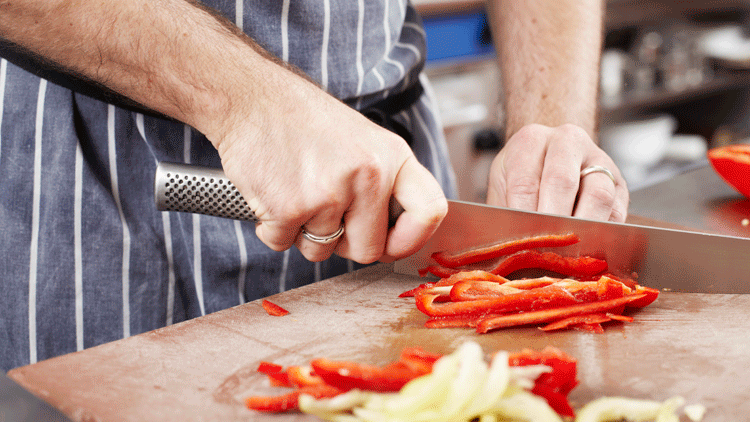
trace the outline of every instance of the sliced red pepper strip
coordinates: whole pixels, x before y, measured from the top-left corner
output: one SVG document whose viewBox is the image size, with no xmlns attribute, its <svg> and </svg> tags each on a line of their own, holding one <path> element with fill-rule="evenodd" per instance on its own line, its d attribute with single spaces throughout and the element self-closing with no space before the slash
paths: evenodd
<svg viewBox="0 0 750 422">
<path fill-rule="evenodd" d="M 639 300 L 646 296 L 645 294 L 634 294 L 619 298 L 595 302 L 573 305 L 562 307 L 508 315 L 496 317 L 483 318 L 478 323 L 476 329 L 477 333 L 485 333 L 492 330 L 509 327 L 550 322 L 571 316 L 592 313 L 609 311 L 616 308 Z"/>
<path fill-rule="evenodd" d="M 411 290 L 408 290 L 400 294 L 399 297 L 414 297 L 415 294 L 420 291 L 424 290 L 429 289 L 435 286 L 435 283 L 431 282 L 427 282 L 429 283 L 424 283 Z"/>
<path fill-rule="evenodd" d="M 508 282 L 508 279 L 483 270 L 461 270 L 463 271 L 456 270 L 457 272 L 449 276 L 442 279 L 435 283 L 436 286 L 451 286 L 461 281 L 490 281 L 502 284 Z"/>
<path fill-rule="evenodd" d="M 524 250 L 515 253 L 504 259 L 495 266 L 490 272 L 502 276 L 507 276 L 516 271 L 524 269 L 538 269 L 550 271 L 567 276 L 590 276 L 600 274 L 607 270 L 607 262 L 602 260 L 586 256 L 576 257 L 565 257 L 553 252 L 540 252 L 532 250 Z"/>
<path fill-rule="evenodd" d="M 708 151 L 707 156 L 712 166 L 719 175 L 723 179 L 731 186 L 746 197 L 750 198 L 750 145 L 742 144 L 715 148 Z"/>
<path fill-rule="evenodd" d="M 530 290 L 504 296 L 488 299 L 443 303 L 438 305 L 434 303 L 438 295 L 424 292 L 417 293 L 415 300 L 417 308 L 422 312 L 429 316 L 475 315 L 491 313 L 503 313 L 535 310 L 570 305 L 579 301 L 567 290 L 554 286 L 549 286 L 543 288 Z"/>
<path fill-rule="evenodd" d="M 430 317 L 425 323 L 425 328 L 451 328 L 474 327 L 479 317 L 475 315 L 454 315 L 452 316 L 448 316 Z"/>
<path fill-rule="evenodd" d="M 423 277 L 427 275 L 427 274 L 431 274 L 440 278 L 445 278 L 449 277 L 454 274 L 458 273 L 460 270 L 445 267 L 438 265 L 432 265 L 418 270 L 418 274 Z"/>
<path fill-rule="evenodd" d="M 569 328 L 570 326 L 578 324 L 600 324 L 600 323 L 609 321 L 612 319 L 604 313 L 594 313 L 592 314 L 576 315 L 553 322 L 542 327 L 539 328 L 544 331 L 550 331 Z"/>
<path fill-rule="evenodd" d="M 625 322 L 630 322 L 635 321 L 633 317 L 621 315 L 616 313 L 611 313 L 609 312 L 605 314 L 610 318 L 610 319 Z"/>
<path fill-rule="evenodd" d="M 552 284 L 561 280 L 562 279 L 549 277 L 545 276 L 546 277 L 542 277 L 530 279 L 526 279 L 510 280 L 504 284 L 510 287 L 513 287 L 524 290 L 527 290 L 535 288 L 544 287 Z"/>
<path fill-rule="evenodd" d="M 600 334 L 604 332 L 604 330 L 601 323 L 578 323 L 580 324 L 575 324 L 571 326 L 573 329 L 581 331 L 591 332 L 595 333 Z"/>
<path fill-rule="evenodd" d="M 580 237 L 573 233 L 558 235 L 545 235 L 529 237 L 508 241 L 453 254 L 444 251 L 433 253 L 432 258 L 443 267 L 454 268 L 496 258 L 514 253 L 521 250 L 527 249 L 547 247 L 559 247 L 571 245 L 580 241 Z"/>
<path fill-rule="evenodd" d="M 645 307 L 649 305 L 655 301 L 658 297 L 660 293 L 658 289 L 651 288 L 646 286 L 636 285 L 634 291 L 635 294 L 645 294 L 645 296 L 642 300 L 631 302 L 628 306 L 632 307 L 641 308 Z"/>
<path fill-rule="evenodd" d="M 286 371 L 289 382 L 296 387 L 301 387 L 318 385 L 324 383 L 322 378 L 313 373 L 312 368 L 308 366 L 290 366 Z"/>
<path fill-rule="evenodd" d="M 426 374 L 400 362 L 395 362 L 384 367 L 365 365 L 344 361 L 333 361 L 322 358 L 311 361 L 314 372 L 324 380 L 327 384 L 345 391 L 355 388 L 371 391 L 388 392 L 394 392 L 399 390 L 407 383 L 416 377 Z"/>
<path fill-rule="evenodd" d="M 288 375 L 281 365 L 263 361 L 258 365 L 257 371 L 266 375 L 269 381 L 272 386 L 292 387 L 292 384 L 289 380 Z"/>
<path fill-rule="evenodd" d="M 499 297 L 518 292 L 521 289 L 513 288 L 509 288 L 502 284 L 490 281 L 484 281 L 472 280 L 470 281 L 460 281 L 453 285 L 450 292 L 450 297 L 452 301 L 461 301 L 487 299 L 494 297 Z"/>
<path fill-rule="evenodd" d="M 283 316 L 289 314 L 289 311 L 276 304 L 264 299 L 262 302 L 262 306 L 267 313 L 272 316 Z"/>
<path fill-rule="evenodd" d="M 283 370 L 283 366 L 274 363 L 263 361 L 261 361 L 258 366 L 257 371 L 265 374 L 272 373 L 277 373 L 282 371 Z"/>
<path fill-rule="evenodd" d="M 539 376 L 535 381 L 535 385 L 532 392 L 546 399 L 552 408 L 559 414 L 573 417 L 573 411 L 568 401 L 567 396 L 578 383 L 577 376 L 577 360 L 569 356 L 555 347 L 549 346 L 541 351 L 526 349 L 509 355 L 509 366 L 523 366 L 541 364 L 548 366 L 553 370 Z"/>
<path fill-rule="evenodd" d="M 268 412 L 284 412 L 298 409 L 298 399 L 301 394 L 307 394 L 319 399 L 334 397 L 344 392 L 330 385 L 322 384 L 318 385 L 303 387 L 285 394 L 276 396 L 256 396 L 248 397 L 245 401 L 246 407 L 253 410 Z"/>
<path fill-rule="evenodd" d="M 400 357 L 399 362 L 405 365 L 417 373 L 421 373 L 425 374 L 430 373 L 435 362 L 443 356 L 443 355 L 428 352 L 418 347 L 410 347 L 402 350 Z"/>
</svg>

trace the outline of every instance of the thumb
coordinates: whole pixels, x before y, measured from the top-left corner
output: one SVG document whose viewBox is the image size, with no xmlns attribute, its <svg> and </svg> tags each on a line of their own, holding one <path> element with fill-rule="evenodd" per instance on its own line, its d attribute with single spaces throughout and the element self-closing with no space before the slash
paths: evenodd
<svg viewBox="0 0 750 422">
<path fill-rule="evenodd" d="M 417 162 L 416 158 L 412 156 L 403 164 L 396 177 L 392 193 L 393 197 L 403 210 L 389 230 L 384 251 L 385 255 L 397 259 L 402 258 L 412 254 L 419 250 L 434 233 L 447 213 L 448 207 L 447 201 L 439 184 L 428 170 Z"/>
</svg>

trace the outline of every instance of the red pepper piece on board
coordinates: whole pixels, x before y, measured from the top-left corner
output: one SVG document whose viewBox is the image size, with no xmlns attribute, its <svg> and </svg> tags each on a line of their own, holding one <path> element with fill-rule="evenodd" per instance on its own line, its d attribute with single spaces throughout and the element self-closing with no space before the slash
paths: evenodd
<svg viewBox="0 0 750 422">
<path fill-rule="evenodd" d="M 524 269 L 538 269 L 550 271 L 567 276 L 590 276 L 600 274 L 607 270 L 607 263 L 606 261 L 587 256 L 575 257 L 564 257 L 553 252 L 540 252 L 532 250 L 524 250 L 515 253 L 504 259 L 495 266 L 490 272 L 502 276 L 507 276 L 516 271 Z"/>
<path fill-rule="evenodd" d="M 262 302 L 262 306 L 267 313 L 272 316 L 286 316 L 290 312 L 276 304 L 264 299 Z"/>
<path fill-rule="evenodd" d="M 324 383 L 323 379 L 316 375 L 309 366 L 290 366 L 286 371 L 289 383 L 297 387 L 301 387 L 318 385 Z"/>
<path fill-rule="evenodd" d="M 520 289 L 489 281 L 483 281 L 474 280 L 470 281 L 460 281 L 453 285 L 450 292 L 450 297 L 452 301 L 461 301 L 486 299 L 503 296 L 514 293 L 520 292 Z"/>
<path fill-rule="evenodd" d="M 575 324 L 570 327 L 576 330 L 595 333 L 600 334 L 604 332 L 604 330 L 601 323 L 578 323 L 580 324 Z"/>
<path fill-rule="evenodd" d="M 643 299 L 629 303 L 630 307 L 642 308 L 647 306 L 654 302 L 658 297 L 660 293 L 658 289 L 650 288 L 645 286 L 637 285 L 634 290 L 634 294 L 643 294 L 645 295 Z"/>
<path fill-rule="evenodd" d="M 424 283 L 420 285 L 413 289 L 404 292 L 399 295 L 399 297 L 414 297 L 417 292 L 424 290 L 429 289 L 435 286 L 435 283 L 431 282 L 427 282 L 429 283 Z"/>
<path fill-rule="evenodd" d="M 610 319 L 625 322 L 630 322 L 635 321 L 633 317 L 621 315 L 616 313 L 611 313 L 609 312 L 605 314 L 610 318 Z"/>
<path fill-rule="evenodd" d="M 609 311 L 639 300 L 647 296 L 644 294 L 633 294 L 622 297 L 613 299 L 554 308 L 522 313 L 505 315 L 494 317 L 484 318 L 478 321 L 476 329 L 477 333 L 485 333 L 492 330 L 516 326 L 545 323 L 577 315 Z"/>
<path fill-rule="evenodd" d="M 418 274 L 422 277 L 426 276 L 427 274 L 431 274 L 440 278 L 445 278 L 449 277 L 454 274 L 458 273 L 460 270 L 445 267 L 438 265 L 432 265 L 418 270 Z"/>
<path fill-rule="evenodd" d="M 369 391 L 390 392 L 398 391 L 407 383 L 413 379 L 426 373 L 419 371 L 408 365 L 398 362 L 381 367 L 361 364 L 345 361 L 336 361 L 320 358 L 311 362 L 314 372 L 324 380 L 327 384 L 346 391 L 356 388 Z"/>
<path fill-rule="evenodd" d="M 442 303 L 438 305 L 434 303 L 438 295 L 421 292 L 416 295 L 415 300 L 417 308 L 422 312 L 431 317 L 440 316 L 465 315 L 477 315 L 491 313 L 501 313 L 527 311 L 565 306 L 579 302 L 568 290 L 553 286 L 543 288 L 530 290 L 504 296 L 487 299 Z"/>
<path fill-rule="evenodd" d="M 344 392 L 330 385 L 322 384 L 318 385 L 303 387 L 285 394 L 276 396 L 254 396 L 248 397 L 245 401 L 246 407 L 253 410 L 268 412 L 284 412 L 298 409 L 298 399 L 301 394 L 307 394 L 319 399 L 334 397 Z"/>
<path fill-rule="evenodd" d="M 281 365 L 263 361 L 258 365 L 257 371 L 266 375 L 270 382 L 272 386 L 291 387 L 292 385 L 289 380 L 288 375 Z"/>
<path fill-rule="evenodd" d="M 435 362 L 443 356 L 443 355 L 428 352 L 418 347 L 407 347 L 401 351 L 399 362 L 410 368 L 417 373 L 421 373 L 425 374 L 430 373 Z"/>
<path fill-rule="evenodd" d="M 283 366 L 269 362 L 263 361 L 261 361 L 257 369 L 257 371 L 265 374 L 282 372 L 283 370 Z"/>
<path fill-rule="evenodd" d="M 509 366 L 523 366 L 541 364 L 548 366 L 553 370 L 539 376 L 535 381 L 535 385 L 531 392 L 546 399 L 549 404 L 558 414 L 573 417 L 574 413 L 568 401 L 567 396 L 578 383 L 577 374 L 577 360 L 567 355 L 559 349 L 549 346 L 540 351 L 528 349 L 509 355 Z"/>
<path fill-rule="evenodd" d="M 529 237 L 508 241 L 453 254 L 446 252 L 437 252 L 432 254 L 432 258 L 443 267 L 454 268 L 496 258 L 514 253 L 521 250 L 546 247 L 559 247 L 571 245 L 580 241 L 580 237 L 573 233 L 558 235 L 545 235 Z"/>
<path fill-rule="evenodd" d="M 611 320 L 611 318 L 604 313 L 594 313 L 592 314 L 576 315 L 553 322 L 539 328 L 544 331 L 551 331 L 569 328 L 571 326 L 579 324 L 600 324 Z"/>
<path fill-rule="evenodd" d="M 490 272 L 482 270 L 456 270 L 459 271 L 436 282 L 436 286 L 446 286 L 453 285 L 460 281 L 489 281 L 501 284 L 507 283 L 509 280 L 504 277 L 490 273 Z"/>
<path fill-rule="evenodd" d="M 750 145 L 743 144 L 714 148 L 708 151 L 707 156 L 712 166 L 722 179 L 736 190 L 748 198 L 750 198 Z"/>
</svg>

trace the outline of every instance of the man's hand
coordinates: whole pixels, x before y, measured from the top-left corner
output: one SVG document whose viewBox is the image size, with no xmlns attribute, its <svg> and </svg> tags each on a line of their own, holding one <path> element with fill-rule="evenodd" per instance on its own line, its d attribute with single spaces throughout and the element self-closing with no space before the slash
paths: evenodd
<svg viewBox="0 0 750 422">
<path fill-rule="evenodd" d="M 261 221 L 256 230 L 258 238 L 274 250 L 285 250 L 295 244 L 307 259 L 317 261 L 328 258 L 332 253 L 362 263 L 404 257 L 418 250 L 433 233 L 447 212 L 447 202 L 437 181 L 418 161 L 403 139 L 377 125 L 298 75 L 281 68 L 267 70 L 275 76 L 266 80 L 262 104 L 236 107 L 228 118 L 227 130 L 216 139 L 225 172 L 247 200 Z M 314 242 L 301 235 L 302 229 L 318 237 L 335 233 L 343 223 L 344 234 L 337 242 L 326 244 Z M 391 196 L 405 209 L 392 228 L 388 227 L 388 213 Z"/>
<path fill-rule="evenodd" d="M 539 212 L 574 216 L 582 218 L 623 222 L 626 218 L 629 195 L 626 183 L 612 160 L 598 147 L 583 129 L 568 124 L 553 128 L 540 125 L 527 125 L 513 135 L 492 163 L 490 174 L 487 200 L 488 204 Z M 605 174 L 593 173 L 581 178 L 581 170 L 594 165 L 602 166 L 610 170 L 615 177 L 616 184 Z"/>
</svg>

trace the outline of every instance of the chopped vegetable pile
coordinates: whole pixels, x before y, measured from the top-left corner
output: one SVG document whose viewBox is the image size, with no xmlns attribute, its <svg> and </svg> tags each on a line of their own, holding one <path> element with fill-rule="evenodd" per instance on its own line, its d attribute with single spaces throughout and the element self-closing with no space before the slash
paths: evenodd
<svg viewBox="0 0 750 422">
<path fill-rule="evenodd" d="M 439 252 L 432 255 L 436 263 L 419 272 L 423 276 L 429 273 L 442 278 L 438 281 L 425 283 L 400 295 L 402 297 L 414 297 L 417 308 L 429 317 L 425 325 L 430 328 L 470 327 L 481 333 L 508 327 L 546 324 L 539 328 L 548 331 L 572 328 L 601 333 L 603 329 L 602 323 L 610 321 L 632 322 L 633 318 L 622 314 L 627 309 L 643 308 L 656 300 L 659 294 L 658 290 L 639 285 L 635 280 L 608 274 L 606 261 L 586 256 L 567 257 L 551 252 L 541 252 L 531 248 L 569 246 L 581 240 L 574 234 L 529 237 L 453 254 Z M 567 278 L 556 278 L 548 276 L 530 279 L 510 280 L 504 277 L 521 269 L 547 270 Z M 490 269 L 471 269 L 466 266 L 499 259 Z"/>
<path fill-rule="evenodd" d="M 479 344 L 466 342 L 450 355 L 432 354 L 418 348 L 404 348 L 398 360 L 382 367 L 324 359 L 313 360 L 309 366 L 291 366 L 285 369 L 273 363 L 262 362 L 257 370 L 268 375 L 272 385 L 294 388 L 286 394 L 269 397 L 252 396 L 246 400 L 247 407 L 256 411 L 279 412 L 298 410 L 330 421 L 470 421 L 478 418 L 480 422 L 507 421 L 559 421 L 575 417 L 575 422 L 600 422 L 618 420 L 669 422 L 680 420 L 675 411 L 685 403 L 681 397 L 673 397 L 663 402 L 615 397 L 604 397 L 591 402 L 575 412 L 566 397 L 577 384 L 576 371 L 577 361 L 556 348 L 548 347 L 541 351 L 525 349 L 518 353 L 496 352 L 487 363 Z M 694 422 L 701 419 L 705 409 L 699 405 L 685 406 L 685 414 Z"/>
</svg>

